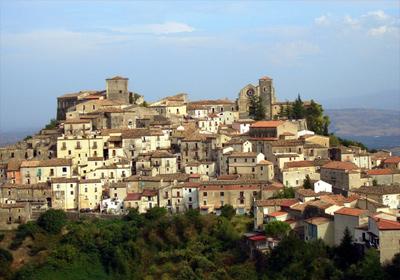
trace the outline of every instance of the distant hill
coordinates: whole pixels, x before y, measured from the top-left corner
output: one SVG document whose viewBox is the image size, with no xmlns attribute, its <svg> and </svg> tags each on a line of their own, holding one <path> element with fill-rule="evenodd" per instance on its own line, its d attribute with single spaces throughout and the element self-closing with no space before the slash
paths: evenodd
<svg viewBox="0 0 400 280">
<path fill-rule="evenodd" d="M 389 148 L 400 147 L 400 111 L 394 110 L 371 109 L 352 108 L 354 109 L 332 109 L 324 110 L 331 120 L 330 131 L 339 136 L 363 142 L 366 145 L 370 148 Z"/>
</svg>

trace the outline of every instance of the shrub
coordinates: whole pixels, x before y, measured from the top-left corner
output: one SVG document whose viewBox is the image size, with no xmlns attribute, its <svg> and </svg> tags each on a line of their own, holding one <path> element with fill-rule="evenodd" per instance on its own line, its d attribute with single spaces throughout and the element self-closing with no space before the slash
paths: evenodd
<svg viewBox="0 0 400 280">
<path fill-rule="evenodd" d="M 228 204 L 224 204 L 226 205 L 222 206 L 221 211 L 221 216 L 227 218 L 229 220 L 230 220 L 235 216 L 236 212 L 234 208 L 230 205 Z"/>
<path fill-rule="evenodd" d="M 60 232 L 61 230 L 66 223 L 66 215 L 64 211 L 60 210 L 50 209 L 44 213 L 40 216 L 37 222 L 38 225 L 47 232 L 53 234 L 61 233 Z"/>
</svg>

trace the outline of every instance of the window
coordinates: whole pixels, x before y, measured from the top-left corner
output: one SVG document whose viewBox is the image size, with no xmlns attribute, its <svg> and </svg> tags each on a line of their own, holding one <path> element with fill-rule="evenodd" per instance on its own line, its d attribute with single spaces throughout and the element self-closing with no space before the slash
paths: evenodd
<svg viewBox="0 0 400 280">
<path fill-rule="evenodd" d="M 180 197 L 180 192 L 178 190 L 177 195 L 177 197 Z"/>
<path fill-rule="evenodd" d="M 88 192 L 88 190 L 89 189 L 85 188 L 85 192 Z"/>
<path fill-rule="evenodd" d="M 192 189 L 190 188 L 188 190 L 190 194 L 192 191 Z"/>
<path fill-rule="evenodd" d="M 203 192 L 203 196 L 206 197 L 207 197 L 207 192 Z"/>
<path fill-rule="evenodd" d="M 62 172 L 65 172 L 63 173 L 67 172 L 67 167 L 63 167 L 62 170 Z"/>
<path fill-rule="evenodd" d="M 203 201 L 203 205 L 207 205 L 207 202 L 205 201 Z"/>
<path fill-rule="evenodd" d="M 192 197 L 189 197 L 189 202 L 192 202 Z"/>
<path fill-rule="evenodd" d="M 220 196 L 223 197 L 224 196 L 224 192 L 220 192 Z"/>
<path fill-rule="evenodd" d="M 69 194 L 74 195 L 74 192 L 72 191 L 69 192 L 71 193 Z"/>
</svg>

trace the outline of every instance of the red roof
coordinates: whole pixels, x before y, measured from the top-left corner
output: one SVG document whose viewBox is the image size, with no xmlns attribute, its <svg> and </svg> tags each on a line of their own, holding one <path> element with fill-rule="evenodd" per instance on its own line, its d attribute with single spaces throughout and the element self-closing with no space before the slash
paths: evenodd
<svg viewBox="0 0 400 280">
<path fill-rule="evenodd" d="M 143 196 L 155 196 L 159 193 L 155 190 L 144 190 L 142 193 Z"/>
<path fill-rule="evenodd" d="M 127 193 L 127 195 L 125 199 L 127 201 L 133 201 L 140 200 L 141 198 L 141 193 Z"/>
<path fill-rule="evenodd" d="M 360 216 L 367 213 L 367 210 L 365 210 L 354 208 L 343 207 L 335 212 L 335 214 L 338 214 L 352 216 Z"/>
<path fill-rule="evenodd" d="M 400 163 L 400 156 L 394 156 L 390 157 L 384 160 L 384 163 L 396 163 L 396 164 Z"/>
<path fill-rule="evenodd" d="M 393 171 L 390 169 L 375 169 L 371 170 L 368 170 L 367 173 L 369 175 L 388 175 L 393 174 Z"/>
<path fill-rule="evenodd" d="M 262 235 L 254 235 L 256 236 L 252 236 L 248 238 L 249 240 L 256 241 L 266 240 L 266 236 Z"/>
<path fill-rule="evenodd" d="M 268 215 L 268 216 L 275 217 L 286 215 L 289 213 L 282 211 L 277 211 L 269 214 Z"/>
<path fill-rule="evenodd" d="M 337 161 L 332 161 L 322 166 L 324 168 L 330 169 L 345 170 L 352 170 L 359 169 L 359 167 L 353 163 L 349 162 Z"/>
<path fill-rule="evenodd" d="M 252 124 L 251 123 L 251 128 L 275 128 L 283 124 L 284 122 L 285 121 L 281 121 L 277 120 L 279 121 L 258 121 Z"/>
<path fill-rule="evenodd" d="M 314 162 L 312 161 L 306 160 L 302 160 L 304 161 L 300 161 L 286 162 L 284 165 L 285 168 L 291 168 L 306 167 L 310 167 L 315 166 Z"/>
<path fill-rule="evenodd" d="M 377 221 L 376 222 L 379 230 L 400 230 L 400 223 L 396 221 L 393 221 L 379 218 L 375 220 Z"/>
</svg>

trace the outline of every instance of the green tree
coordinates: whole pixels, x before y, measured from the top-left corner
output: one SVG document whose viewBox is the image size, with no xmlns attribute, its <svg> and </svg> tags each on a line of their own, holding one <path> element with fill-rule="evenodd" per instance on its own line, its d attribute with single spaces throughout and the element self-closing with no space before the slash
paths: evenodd
<svg viewBox="0 0 400 280">
<path fill-rule="evenodd" d="M 45 129 L 53 129 L 57 128 L 58 123 L 56 119 L 51 119 L 49 123 L 45 126 Z"/>
<path fill-rule="evenodd" d="M 293 198 L 295 197 L 295 193 L 294 188 L 290 187 L 284 186 L 282 190 L 281 190 L 276 194 L 272 197 L 275 198 Z"/>
<path fill-rule="evenodd" d="M 66 224 L 67 219 L 65 211 L 53 209 L 49 209 L 38 218 L 37 224 L 43 229 L 49 233 L 54 234 L 60 233 L 61 230 Z"/>
<path fill-rule="evenodd" d="M 377 180 L 375 179 L 373 179 L 372 184 L 373 186 L 377 186 L 378 184 Z"/>
<path fill-rule="evenodd" d="M 230 220 L 235 216 L 236 212 L 232 205 L 226 204 L 221 207 L 221 216 L 227 218 L 229 220 Z"/>
<path fill-rule="evenodd" d="M 271 236 L 275 238 L 282 238 L 287 235 L 290 231 L 291 229 L 289 225 L 289 224 L 286 223 L 281 221 L 270 221 L 272 222 L 268 222 L 265 226 L 265 232 L 267 236 Z"/>
<path fill-rule="evenodd" d="M 264 105 L 264 101 L 260 96 L 256 105 L 255 120 L 261 120 L 265 119 L 266 113 L 266 111 Z"/>
<path fill-rule="evenodd" d="M 356 267 L 356 275 L 360 278 L 358 279 L 373 280 L 377 280 L 384 279 L 384 272 L 382 266 L 381 266 L 378 252 L 374 249 L 371 249 L 367 250 L 362 260 L 358 263 Z"/>
<path fill-rule="evenodd" d="M 358 262 L 360 258 L 360 254 L 356 247 L 353 243 L 353 239 L 349 230 L 347 226 L 344 231 L 344 234 L 340 244 L 336 249 L 335 251 L 336 261 L 339 267 L 343 269 L 346 269 L 350 267 L 350 265 L 354 264 Z"/>
<path fill-rule="evenodd" d="M 151 221 L 156 221 L 163 217 L 167 214 L 167 212 L 166 208 L 162 207 L 154 207 L 152 208 L 147 210 L 147 211 L 145 214 L 145 218 Z"/>
<path fill-rule="evenodd" d="M 390 263 L 386 264 L 384 268 L 387 278 L 388 279 L 393 280 L 398 279 L 398 277 L 400 274 L 400 253 L 397 253 L 394 257 Z"/>
<path fill-rule="evenodd" d="M 8 279 L 11 273 L 11 269 L 10 266 L 13 260 L 12 254 L 9 251 L 2 248 L 0 248 L 0 279 Z"/>
<path fill-rule="evenodd" d="M 310 176 L 307 173 L 305 180 L 304 178 L 303 188 L 306 189 L 311 189 L 313 188 Z"/>
<path fill-rule="evenodd" d="M 299 94 L 293 105 L 292 110 L 292 118 L 295 119 L 303 119 L 305 116 L 305 111 L 303 102 Z"/>
</svg>

